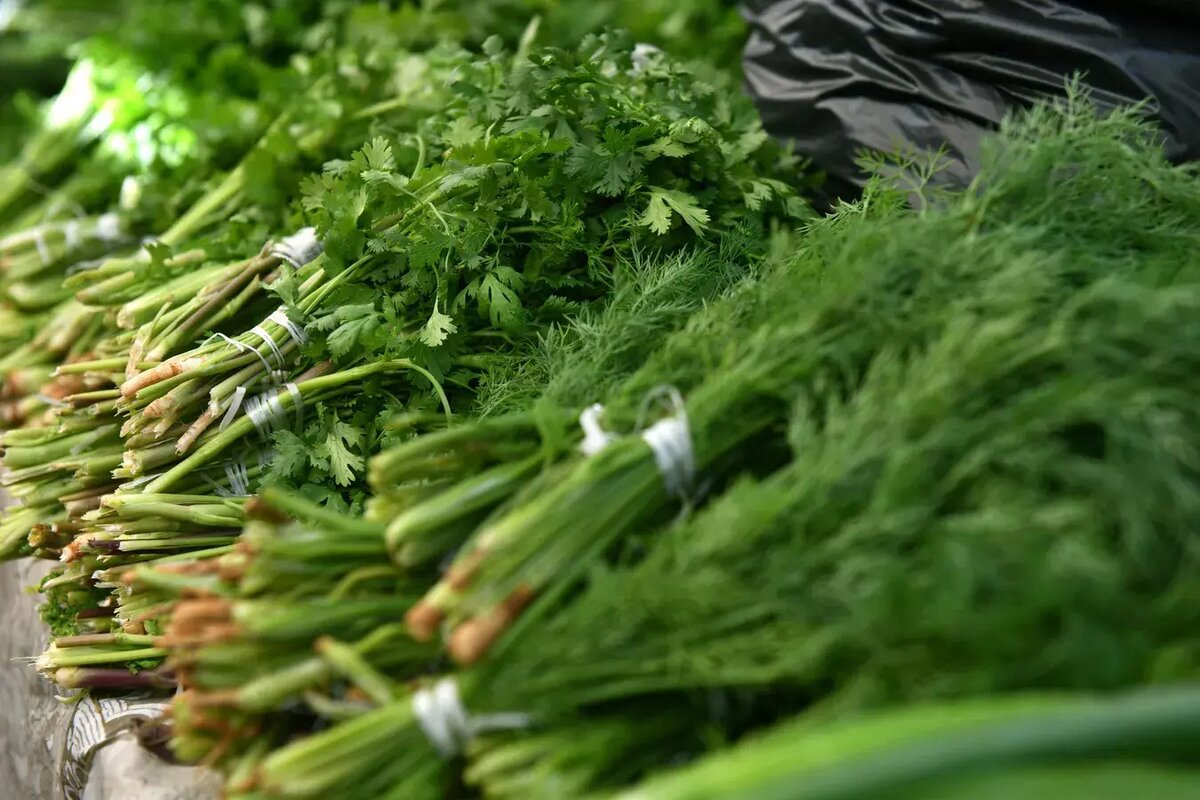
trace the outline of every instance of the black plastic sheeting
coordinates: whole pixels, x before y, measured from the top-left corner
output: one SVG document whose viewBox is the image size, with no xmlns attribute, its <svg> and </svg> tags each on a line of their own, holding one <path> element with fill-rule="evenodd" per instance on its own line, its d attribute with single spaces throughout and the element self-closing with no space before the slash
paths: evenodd
<svg viewBox="0 0 1200 800">
<path fill-rule="evenodd" d="M 1200 159 L 1200 0 L 1071 0 L 745 0 L 741 6 L 752 31 L 743 57 L 746 82 L 770 133 L 790 141 L 828 175 L 827 189 L 833 197 L 852 192 L 863 178 L 854 160 L 861 150 L 893 151 L 906 144 L 929 150 L 944 145 L 952 161 L 942 178 L 960 185 L 972 176 L 981 136 L 997 125 L 1007 111 L 1050 95 L 1062 95 L 1068 76 L 1078 73 L 1100 107 L 1148 101 L 1147 110 L 1159 118 L 1172 159 Z"/>
</svg>

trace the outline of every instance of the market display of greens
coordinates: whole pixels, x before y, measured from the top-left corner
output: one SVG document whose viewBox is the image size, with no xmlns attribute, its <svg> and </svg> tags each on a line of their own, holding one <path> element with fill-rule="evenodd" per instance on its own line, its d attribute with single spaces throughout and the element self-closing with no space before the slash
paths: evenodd
<svg viewBox="0 0 1200 800">
<path fill-rule="evenodd" d="M 823 214 L 808 206 L 804 156 L 768 139 L 736 82 L 742 33 L 733 4 L 643 2 L 243 3 L 171 1 L 96 9 L 60 2 L 17 10 L 0 41 L 48 64 L 76 39 L 59 94 L 35 104 L 44 75 L 4 89 L 30 112 L 0 174 L 0 483 L 13 502 L 0 519 L 0 555 L 58 561 L 40 587 L 53 640 L 35 666 L 63 689 L 176 691 L 169 720 L 175 757 L 221 769 L 228 798 L 860 798 L 1185 796 L 1196 776 L 1197 567 L 1189 523 L 1199 511 L 1200 174 L 1164 159 L 1153 127 L 1134 109 L 1101 113 L 1076 89 L 1012 117 L 984 148 L 979 176 L 965 189 L 935 188 L 938 156 L 863 159 L 874 176 L 864 194 Z M 63 20 L 53 37 L 37 38 L 45 19 Z"/>
</svg>

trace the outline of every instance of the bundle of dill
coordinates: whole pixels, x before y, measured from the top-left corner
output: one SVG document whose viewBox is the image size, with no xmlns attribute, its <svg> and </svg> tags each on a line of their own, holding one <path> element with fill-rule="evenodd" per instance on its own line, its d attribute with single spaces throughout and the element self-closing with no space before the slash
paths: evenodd
<svg viewBox="0 0 1200 800">
<path fill-rule="evenodd" d="M 1038 729 L 1023 757 L 1048 758 L 1078 734 L 1105 752 L 1099 733 L 1118 722 L 1147 737 L 1150 756 L 1176 756 L 1161 737 L 1196 729 L 1195 692 L 1124 701 L 975 702 L 857 723 L 881 707 L 1033 689 L 1094 691 L 1196 677 L 1196 551 L 1187 534 L 1200 505 L 1196 394 L 1200 387 L 1200 183 L 1196 169 L 1166 163 L 1153 130 L 1132 110 L 1101 116 L 1078 94 L 1007 120 L 972 187 L 954 195 L 926 188 L 933 162 L 871 163 L 878 174 L 861 201 L 814 220 L 778 172 L 797 163 L 768 144 L 747 103 L 623 35 L 583 36 L 592 18 L 637 18 L 640 36 L 704 57 L 680 32 L 719 24 L 722 67 L 740 34 L 727 3 L 458 2 L 400 7 L 312 2 L 313 36 L 283 6 L 255 36 L 310 53 L 286 69 L 266 59 L 254 79 L 275 91 L 244 131 L 214 129 L 220 164 L 192 157 L 143 173 L 141 203 L 114 202 L 119 173 L 94 161 L 93 107 L 30 140 L 24 159 L 56 179 L 78 162 L 55 196 L 0 219 L 4 318 L 1 403 L 6 485 L 22 504 L 0 520 L 0 552 L 64 560 L 42 586 L 56 639 L 37 665 L 64 688 L 184 688 L 173 703 L 174 752 L 221 766 L 230 798 L 440 798 L 462 781 L 493 800 L 604 796 L 633 787 L 630 798 L 764 796 L 801 777 L 812 797 L 1019 791 L 1038 782 L 1082 792 L 1069 770 L 977 785 L 921 768 L 947 749 L 932 729 L 999 742 Z M 792 714 L 800 717 L 761 745 L 656 779 L 654 774 Z M 848 758 L 778 770 L 779 752 L 808 746 Z M 0 188 L 0 208 L 29 203 L 25 177 Z M 1178 776 L 1138 767 L 1128 785 L 1167 787 Z M 769 235 L 771 221 L 801 220 L 800 235 Z M 186 34 L 204 55 L 225 32 Z M 312 224 L 325 252 L 308 232 L 263 246 L 264 240 Z M 875 780 L 918 763 L 903 787 Z M 227 94 L 202 84 L 196 109 Z M 157 230 L 160 240 L 139 251 L 135 237 Z"/>
<path fill-rule="evenodd" d="M 961 308 L 998 316 L 1012 308 L 1047 313 L 1102 277 L 1130 273 L 1149 285 L 1171 281 L 1187 269 L 1196 240 L 1195 177 L 1191 169 L 1173 167 L 1162 157 L 1152 133 L 1131 111 L 1097 119 L 1087 103 L 1074 98 L 1066 109 L 1045 106 L 1011 123 L 993 146 L 972 190 L 918 216 L 892 216 L 895 198 L 878 203 L 870 194 L 863 204 L 866 214 L 852 209 L 810 230 L 792 268 L 696 317 L 682 335 L 673 338 L 605 403 L 611 429 L 629 430 L 644 416 L 647 396 L 666 383 L 685 395 L 694 488 L 737 472 L 779 463 L 781 424 L 794 402 L 812 403 L 815 417 L 855 392 L 871 364 L 884 352 L 904 353 L 928 345 Z M 679 503 L 659 466 L 660 454 L 638 435 L 614 441 L 592 457 L 567 455 L 558 474 L 533 497 L 479 527 L 443 580 L 409 617 L 415 633 L 429 637 L 443 620 L 451 621 L 450 652 L 464 664 L 478 659 L 539 590 L 577 580 L 592 554 Z M 1036 266 L 1016 278 L 1012 264 L 1023 258 Z"/>
<path fill-rule="evenodd" d="M 359 557 L 334 569 L 364 577 L 373 564 L 393 581 L 406 574 L 407 547 L 478 528 L 440 586 L 409 612 L 410 628 L 429 633 L 427 608 L 470 618 L 448 642 L 451 655 L 475 665 L 411 696 L 403 683 L 412 677 L 331 644 L 313 684 L 327 686 L 332 727 L 242 761 L 230 790 L 244 797 L 438 797 L 449 772 L 439 758 L 493 725 L 538 725 L 531 756 L 519 733 L 497 747 L 474 747 L 479 766 L 467 772 L 497 798 L 514 789 L 503 763 L 570 763 L 574 793 L 593 789 L 612 753 L 638 752 L 641 764 L 664 765 L 679 755 L 678 732 L 665 725 L 662 736 L 619 722 L 622 714 L 687 713 L 699 696 L 748 699 L 759 719 L 806 708 L 813 721 L 926 697 L 974 696 L 1020 688 L 1103 689 L 1195 675 L 1191 574 L 1197 566 L 1186 528 L 1199 502 L 1195 411 L 1200 274 L 1191 256 L 1200 240 L 1200 184 L 1194 170 L 1165 162 L 1152 130 L 1132 111 L 1099 117 L 1085 100 L 1073 96 L 1065 106 L 1042 106 L 1009 122 L 989 150 L 979 181 L 961 196 L 937 197 L 920 213 L 905 211 L 902 193 L 877 183 L 861 202 L 809 227 L 794 259 L 699 311 L 607 396 L 608 420 L 631 425 L 648 392 L 665 379 L 683 391 L 694 464 L 718 497 L 691 521 L 670 523 L 677 500 L 664 485 L 655 451 L 641 436 L 617 437 L 583 456 L 563 430 L 576 410 L 537 407 L 410 441 L 374 464 L 376 486 L 449 476 L 435 491 L 452 494 L 538 453 L 553 463 L 480 508 L 482 524 L 454 514 L 429 527 L 359 529 Z M 571 746 L 577 724 L 603 719 L 605 750 L 589 758 Z"/>
</svg>

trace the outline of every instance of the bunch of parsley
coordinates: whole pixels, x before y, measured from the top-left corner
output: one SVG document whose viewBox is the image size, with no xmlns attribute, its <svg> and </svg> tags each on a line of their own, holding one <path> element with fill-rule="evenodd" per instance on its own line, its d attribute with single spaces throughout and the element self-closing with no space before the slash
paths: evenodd
<svg viewBox="0 0 1200 800">
<path fill-rule="evenodd" d="M 471 334 L 488 328 L 516 336 L 603 296 L 611 282 L 614 263 L 640 249 L 668 251 L 739 224 L 762 228 L 769 213 L 794 216 L 803 208 L 790 185 L 772 177 L 782 154 L 768 142 L 750 105 L 715 88 L 664 56 L 637 52 L 628 36 L 610 35 L 588 37 L 574 50 L 538 49 L 526 60 L 512 58 L 495 38 L 486 43 L 483 57 L 464 61 L 455 73 L 451 103 L 414 131 L 383 132 L 348 160 L 333 161 L 304 184 L 303 219 L 315 224 L 325 246 L 326 262 L 338 270 L 366 260 L 353 279 L 327 297 L 310 327 L 326 335 L 318 355 L 342 363 L 387 356 L 411 357 L 439 375 L 448 372 L 454 355 L 479 348 Z"/>
<path fill-rule="evenodd" d="M 589 37 L 573 51 L 547 48 L 516 58 L 491 39 L 480 57 L 455 49 L 438 49 L 426 55 L 428 75 L 448 77 L 443 106 L 413 125 L 380 119 L 378 135 L 348 159 L 332 161 L 303 184 L 304 195 L 295 222 L 314 224 L 325 249 L 321 257 L 297 271 L 284 266 L 272 289 L 313 337 L 293 370 L 327 362 L 344 369 L 375 363 L 408 361 L 446 387 L 443 394 L 428 393 L 426 381 L 386 389 L 387 375 L 373 377 L 373 390 L 327 402 L 306 428 L 276 434 L 275 478 L 347 488 L 385 439 L 379 421 L 403 408 L 413 412 L 449 397 L 457 411 L 469 410 L 478 367 L 494 354 L 609 295 L 620 263 L 639 253 L 667 253 L 734 229 L 765 233 L 770 219 L 796 217 L 806 209 L 790 184 L 769 176 L 790 158 L 767 140 L 748 102 L 732 99 L 659 54 L 640 55 L 627 36 Z M 181 363 L 204 363 L 205 380 L 220 383 L 222 351 L 210 347 L 175 357 Z M 230 370 L 247 366 L 235 350 L 229 350 Z"/>
</svg>

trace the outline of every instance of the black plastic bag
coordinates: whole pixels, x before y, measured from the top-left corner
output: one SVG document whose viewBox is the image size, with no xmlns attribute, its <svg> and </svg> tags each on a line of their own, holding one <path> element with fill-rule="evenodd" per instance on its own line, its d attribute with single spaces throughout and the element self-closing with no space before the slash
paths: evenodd
<svg viewBox="0 0 1200 800">
<path fill-rule="evenodd" d="M 1119 0 L 958 0 L 744 0 L 743 13 L 752 28 L 744 56 L 745 79 L 769 132 L 792 142 L 828 175 L 827 189 L 833 197 L 852 192 L 863 178 L 854 160 L 862 149 L 889 151 L 908 144 L 927 149 L 945 146 L 952 162 L 942 178 L 960 185 L 974 173 L 980 138 L 1011 108 L 1063 92 L 1067 79 L 1077 72 L 1100 107 L 1146 101 L 1166 133 L 1168 153 L 1175 159 L 1200 159 L 1200 3 L 1196 0 L 1143 0 L 1129 5 Z"/>
</svg>

